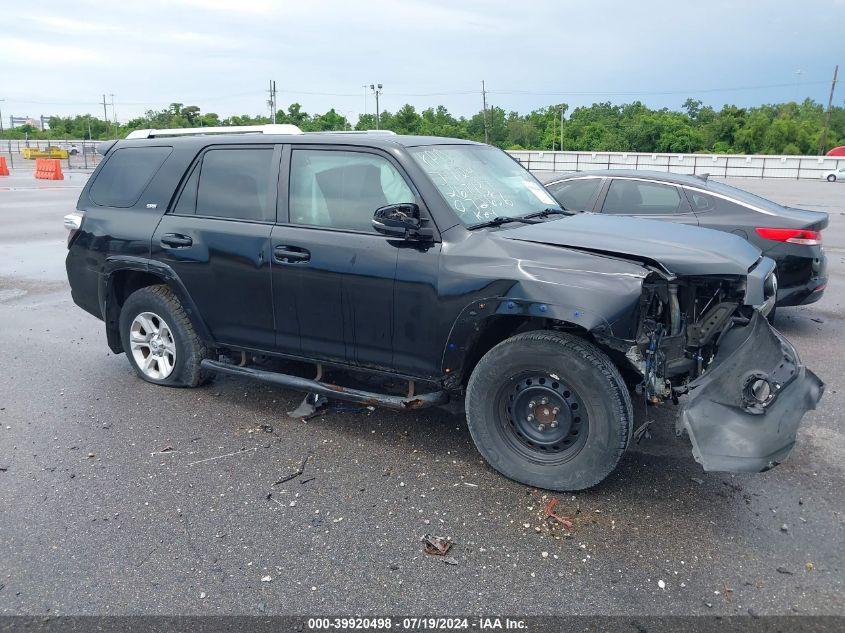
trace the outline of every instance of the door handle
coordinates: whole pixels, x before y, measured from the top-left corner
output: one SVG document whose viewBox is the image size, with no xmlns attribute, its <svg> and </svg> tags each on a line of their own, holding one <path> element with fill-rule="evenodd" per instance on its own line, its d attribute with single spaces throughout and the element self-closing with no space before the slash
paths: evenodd
<svg viewBox="0 0 845 633">
<path fill-rule="evenodd" d="M 167 246 L 175 248 L 181 248 L 190 247 L 192 244 L 192 238 L 184 235 L 171 233 L 167 233 L 162 236 L 161 243 L 163 246 Z"/>
<path fill-rule="evenodd" d="M 293 246 L 280 245 L 274 248 L 274 260 L 279 263 L 300 263 L 310 261 L 310 252 L 305 249 Z"/>
</svg>

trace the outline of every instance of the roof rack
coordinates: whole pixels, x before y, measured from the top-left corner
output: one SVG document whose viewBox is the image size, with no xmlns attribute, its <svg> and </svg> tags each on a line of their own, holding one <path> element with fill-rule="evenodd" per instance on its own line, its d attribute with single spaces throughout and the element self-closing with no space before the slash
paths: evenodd
<svg viewBox="0 0 845 633">
<path fill-rule="evenodd" d="M 175 136 L 224 134 L 244 134 L 248 133 L 269 134 L 304 134 L 300 128 L 291 124 L 264 124 L 266 125 L 243 126 L 231 126 L 188 128 L 156 129 L 144 129 L 131 132 L 127 135 L 126 139 L 142 139 Z"/>
<path fill-rule="evenodd" d="M 375 130 L 372 129 L 368 130 L 351 130 L 333 131 L 329 130 L 325 131 L 306 132 L 309 134 L 338 134 L 355 135 L 372 134 L 395 135 L 397 134 L 390 130 Z"/>
</svg>

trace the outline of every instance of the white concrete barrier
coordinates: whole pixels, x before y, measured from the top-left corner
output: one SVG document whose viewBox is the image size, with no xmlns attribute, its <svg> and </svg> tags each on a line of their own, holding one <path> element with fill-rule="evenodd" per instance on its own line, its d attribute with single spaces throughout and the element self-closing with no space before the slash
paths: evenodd
<svg viewBox="0 0 845 633">
<path fill-rule="evenodd" d="M 825 172 L 845 167 L 845 157 L 708 154 L 646 153 L 624 152 L 511 151 L 509 153 L 528 169 L 537 172 L 571 172 L 606 169 L 642 169 L 685 174 L 708 175 L 719 177 L 778 178 L 793 179 L 820 179 Z"/>
</svg>

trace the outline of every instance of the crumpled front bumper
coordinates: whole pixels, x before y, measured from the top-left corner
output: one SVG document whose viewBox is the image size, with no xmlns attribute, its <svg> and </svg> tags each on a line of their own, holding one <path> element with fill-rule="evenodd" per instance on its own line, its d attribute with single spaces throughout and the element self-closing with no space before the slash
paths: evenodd
<svg viewBox="0 0 845 633">
<path fill-rule="evenodd" d="M 766 470 L 784 461 L 792 450 L 803 413 L 815 408 L 823 393 L 824 385 L 816 375 L 802 365 L 794 347 L 767 322 L 756 310 L 749 323 L 744 326 L 735 326 L 725 334 L 713 361 L 705 373 L 689 385 L 689 395 L 676 426 L 677 433 L 688 432 L 692 444 L 694 458 L 708 471 L 755 472 Z"/>
</svg>

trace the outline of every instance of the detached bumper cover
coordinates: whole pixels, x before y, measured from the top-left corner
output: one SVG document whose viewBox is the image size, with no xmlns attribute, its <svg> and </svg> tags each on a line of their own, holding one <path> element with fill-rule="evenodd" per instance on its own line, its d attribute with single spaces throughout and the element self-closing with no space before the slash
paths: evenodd
<svg viewBox="0 0 845 633">
<path fill-rule="evenodd" d="M 755 472 L 766 470 L 784 461 L 792 450 L 803 413 L 815 408 L 823 393 L 824 385 L 816 375 L 802 365 L 794 347 L 767 323 L 757 311 L 747 325 L 734 327 L 725 334 L 715 358 L 704 375 L 691 383 L 688 398 L 677 424 L 677 433 L 687 430 L 692 444 L 694 458 L 708 471 Z"/>
</svg>

